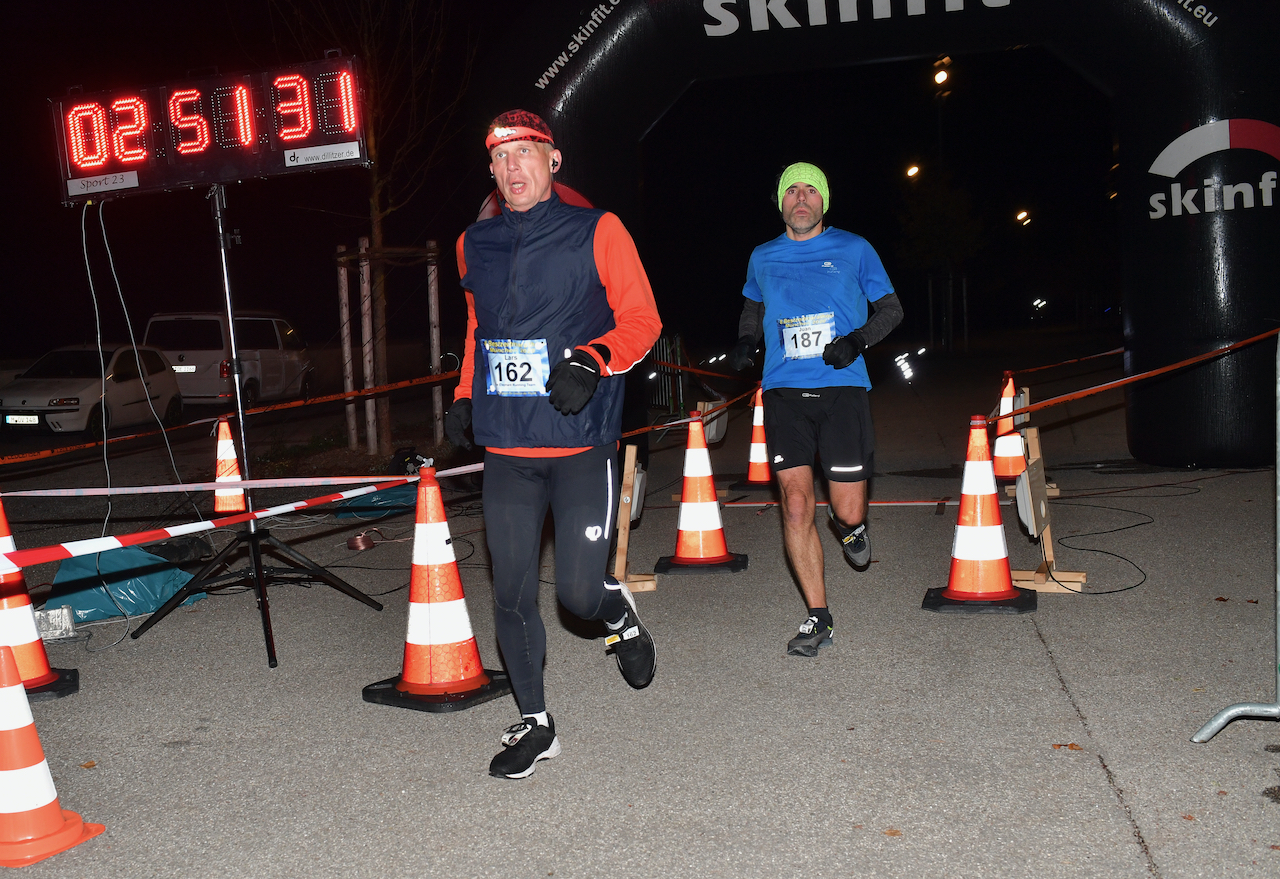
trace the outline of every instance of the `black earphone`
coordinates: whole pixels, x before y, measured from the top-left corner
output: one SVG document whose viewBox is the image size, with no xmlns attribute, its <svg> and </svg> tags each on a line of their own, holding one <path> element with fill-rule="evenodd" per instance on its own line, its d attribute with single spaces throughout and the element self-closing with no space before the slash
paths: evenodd
<svg viewBox="0 0 1280 879">
<path fill-rule="evenodd" d="M 551 165 L 551 169 L 553 172 L 557 170 L 560 164 L 558 160 L 553 159 Z"/>
</svg>

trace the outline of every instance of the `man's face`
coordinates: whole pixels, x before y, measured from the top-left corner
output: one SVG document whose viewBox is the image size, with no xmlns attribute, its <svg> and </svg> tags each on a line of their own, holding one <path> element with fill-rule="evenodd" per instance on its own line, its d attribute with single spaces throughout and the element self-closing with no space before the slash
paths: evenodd
<svg viewBox="0 0 1280 879">
<path fill-rule="evenodd" d="M 490 151 L 492 173 L 500 191 L 513 211 L 527 211 L 535 205 L 550 198 L 553 181 L 553 166 L 558 166 L 561 159 L 561 152 L 547 144 L 529 141 L 514 141 L 493 146 Z"/>
<path fill-rule="evenodd" d="M 823 217 L 823 200 L 820 192 L 810 184 L 802 182 L 794 183 L 785 191 L 781 205 L 782 217 L 787 228 L 787 236 L 794 240 L 805 240 L 821 233 Z"/>
</svg>

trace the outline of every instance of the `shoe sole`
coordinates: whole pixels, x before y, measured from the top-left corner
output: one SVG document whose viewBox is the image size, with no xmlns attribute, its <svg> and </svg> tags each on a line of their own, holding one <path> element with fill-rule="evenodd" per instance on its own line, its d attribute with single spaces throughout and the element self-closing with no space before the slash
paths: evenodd
<svg viewBox="0 0 1280 879">
<path fill-rule="evenodd" d="M 827 637 L 816 646 L 801 645 L 791 646 L 787 648 L 786 655 L 808 657 L 816 657 L 820 648 L 824 646 L 830 646 L 832 643 L 832 637 Z"/>
<path fill-rule="evenodd" d="M 516 780 L 525 778 L 533 774 L 539 761 L 553 758 L 560 755 L 562 750 L 557 736 L 552 742 L 548 749 L 535 757 L 534 760 L 527 769 L 519 773 L 509 774 L 491 771 L 490 775 L 494 777 L 511 779 Z"/>
<path fill-rule="evenodd" d="M 653 665 L 648 678 L 643 684 L 637 685 L 627 679 L 620 660 L 615 652 L 615 660 L 618 664 L 619 669 L 628 685 L 635 689 L 642 689 L 648 686 L 656 675 L 656 665 L 657 657 L 656 644 L 647 628 L 639 618 L 638 611 L 633 595 L 625 585 L 620 583 L 619 588 L 624 598 L 628 603 L 631 609 L 636 615 L 636 619 L 639 627 L 648 638 L 650 643 L 653 647 Z"/>
</svg>

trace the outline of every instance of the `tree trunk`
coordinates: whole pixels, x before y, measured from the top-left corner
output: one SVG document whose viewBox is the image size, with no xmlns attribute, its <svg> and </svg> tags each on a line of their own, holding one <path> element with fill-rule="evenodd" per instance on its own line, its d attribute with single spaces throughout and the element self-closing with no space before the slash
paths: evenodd
<svg viewBox="0 0 1280 879">
<path fill-rule="evenodd" d="M 385 265 L 380 256 L 384 245 L 383 222 L 385 215 L 385 182 L 377 172 L 377 144 L 370 130 L 366 137 L 366 147 L 375 169 L 370 194 L 371 245 L 374 255 L 371 265 L 374 365 L 374 385 L 388 384 L 386 281 Z M 378 437 L 377 450 L 379 455 L 390 456 L 393 452 L 390 403 L 388 395 L 375 398 L 375 411 Z"/>
</svg>

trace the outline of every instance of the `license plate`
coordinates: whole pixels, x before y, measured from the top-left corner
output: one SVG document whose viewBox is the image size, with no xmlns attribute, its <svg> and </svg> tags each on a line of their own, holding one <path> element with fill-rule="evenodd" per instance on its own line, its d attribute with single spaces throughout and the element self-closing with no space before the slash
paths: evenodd
<svg viewBox="0 0 1280 879">
<path fill-rule="evenodd" d="M 176 365 L 172 367 L 175 373 L 182 374 L 194 373 L 197 368 L 193 365 Z"/>
<path fill-rule="evenodd" d="M 7 424 L 18 425 L 36 425 L 40 423 L 39 416 L 33 415 L 8 415 L 5 420 Z"/>
</svg>

